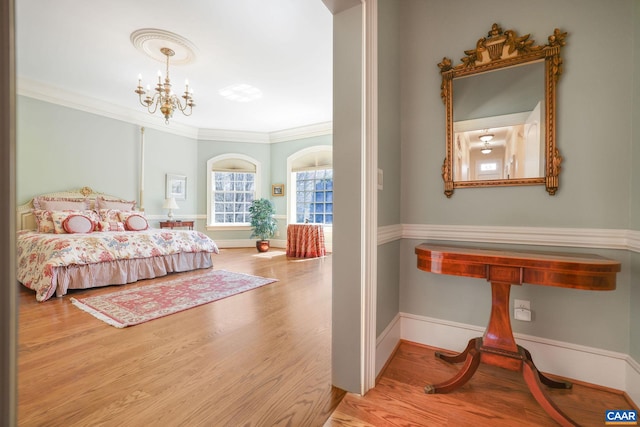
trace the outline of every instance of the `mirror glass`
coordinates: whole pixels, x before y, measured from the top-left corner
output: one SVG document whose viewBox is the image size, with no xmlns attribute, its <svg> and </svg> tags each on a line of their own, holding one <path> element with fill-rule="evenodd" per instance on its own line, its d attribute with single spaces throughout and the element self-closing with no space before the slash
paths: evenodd
<svg viewBox="0 0 640 427">
<path fill-rule="evenodd" d="M 476 42 L 475 49 L 466 50 L 461 64 L 455 65 L 446 56 L 439 65 L 442 77 L 441 94 L 446 110 L 446 155 L 442 168 L 446 197 L 451 197 L 455 188 L 524 185 L 545 185 L 550 196 L 557 192 L 561 160 L 555 137 L 556 84 L 562 72 L 561 48 L 565 45 L 566 34 L 557 29 L 548 38 L 549 44 L 536 46 L 529 35 L 519 36 L 515 30 L 503 31 L 497 24 L 493 24 L 490 31 Z"/>
<path fill-rule="evenodd" d="M 506 180 L 520 178 L 540 178 L 544 177 L 544 126 L 544 63 L 540 61 L 533 63 L 453 80 L 453 117 L 454 123 L 453 180 L 459 181 Z"/>
</svg>

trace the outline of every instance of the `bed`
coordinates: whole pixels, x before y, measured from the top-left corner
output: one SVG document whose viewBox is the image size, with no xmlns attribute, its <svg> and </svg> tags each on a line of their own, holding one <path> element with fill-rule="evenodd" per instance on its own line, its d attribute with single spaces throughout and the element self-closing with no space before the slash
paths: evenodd
<svg viewBox="0 0 640 427">
<path fill-rule="evenodd" d="M 24 286 L 35 291 L 37 301 L 43 302 L 55 295 L 62 298 L 70 289 L 84 289 L 112 285 L 120 285 L 173 273 L 213 267 L 212 254 L 219 252 L 214 241 L 204 234 L 194 230 L 155 229 L 150 227 L 144 213 L 135 209 L 135 202 L 96 192 L 86 186 L 78 190 L 45 194 L 34 198 L 28 203 L 17 208 L 17 279 Z"/>
</svg>

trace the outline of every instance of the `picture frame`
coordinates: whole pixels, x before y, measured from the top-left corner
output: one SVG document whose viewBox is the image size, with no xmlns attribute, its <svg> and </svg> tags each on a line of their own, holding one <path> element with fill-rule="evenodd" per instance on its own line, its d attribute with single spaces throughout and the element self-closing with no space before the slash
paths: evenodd
<svg viewBox="0 0 640 427">
<path fill-rule="evenodd" d="M 272 184 L 272 196 L 277 197 L 284 196 L 285 194 L 285 184 Z"/>
<path fill-rule="evenodd" d="M 165 198 L 175 198 L 175 200 L 186 200 L 187 194 L 187 177 L 183 175 L 171 174 L 166 174 L 166 191 Z"/>
</svg>

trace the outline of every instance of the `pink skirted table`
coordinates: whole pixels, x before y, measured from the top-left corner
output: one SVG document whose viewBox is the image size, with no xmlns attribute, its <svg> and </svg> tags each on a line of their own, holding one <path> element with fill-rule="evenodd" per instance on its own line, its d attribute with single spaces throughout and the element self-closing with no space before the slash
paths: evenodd
<svg viewBox="0 0 640 427">
<path fill-rule="evenodd" d="M 323 225 L 315 224 L 289 224 L 287 230 L 287 249 L 286 253 L 287 257 L 306 258 L 322 257 L 326 254 Z"/>
</svg>

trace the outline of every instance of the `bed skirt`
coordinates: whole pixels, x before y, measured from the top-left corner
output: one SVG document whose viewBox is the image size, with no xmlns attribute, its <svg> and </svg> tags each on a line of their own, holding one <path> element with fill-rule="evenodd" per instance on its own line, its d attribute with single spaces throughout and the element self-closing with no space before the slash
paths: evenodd
<svg viewBox="0 0 640 427">
<path fill-rule="evenodd" d="M 64 266 L 54 268 L 54 278 L 56 284 L 56 296 L 61 297 L 65 295 L 68 289 L 84 289 L 112 285 L 120 285 L 135 282 L 139 280 L 164 276 L 170 273 L 187 271 L 213 267 L 212 254 L 208 252 L 200 252 L 190 253 L 186 252 L 148 258 L 119 260 L 93 264 Z"/>
</svg>

